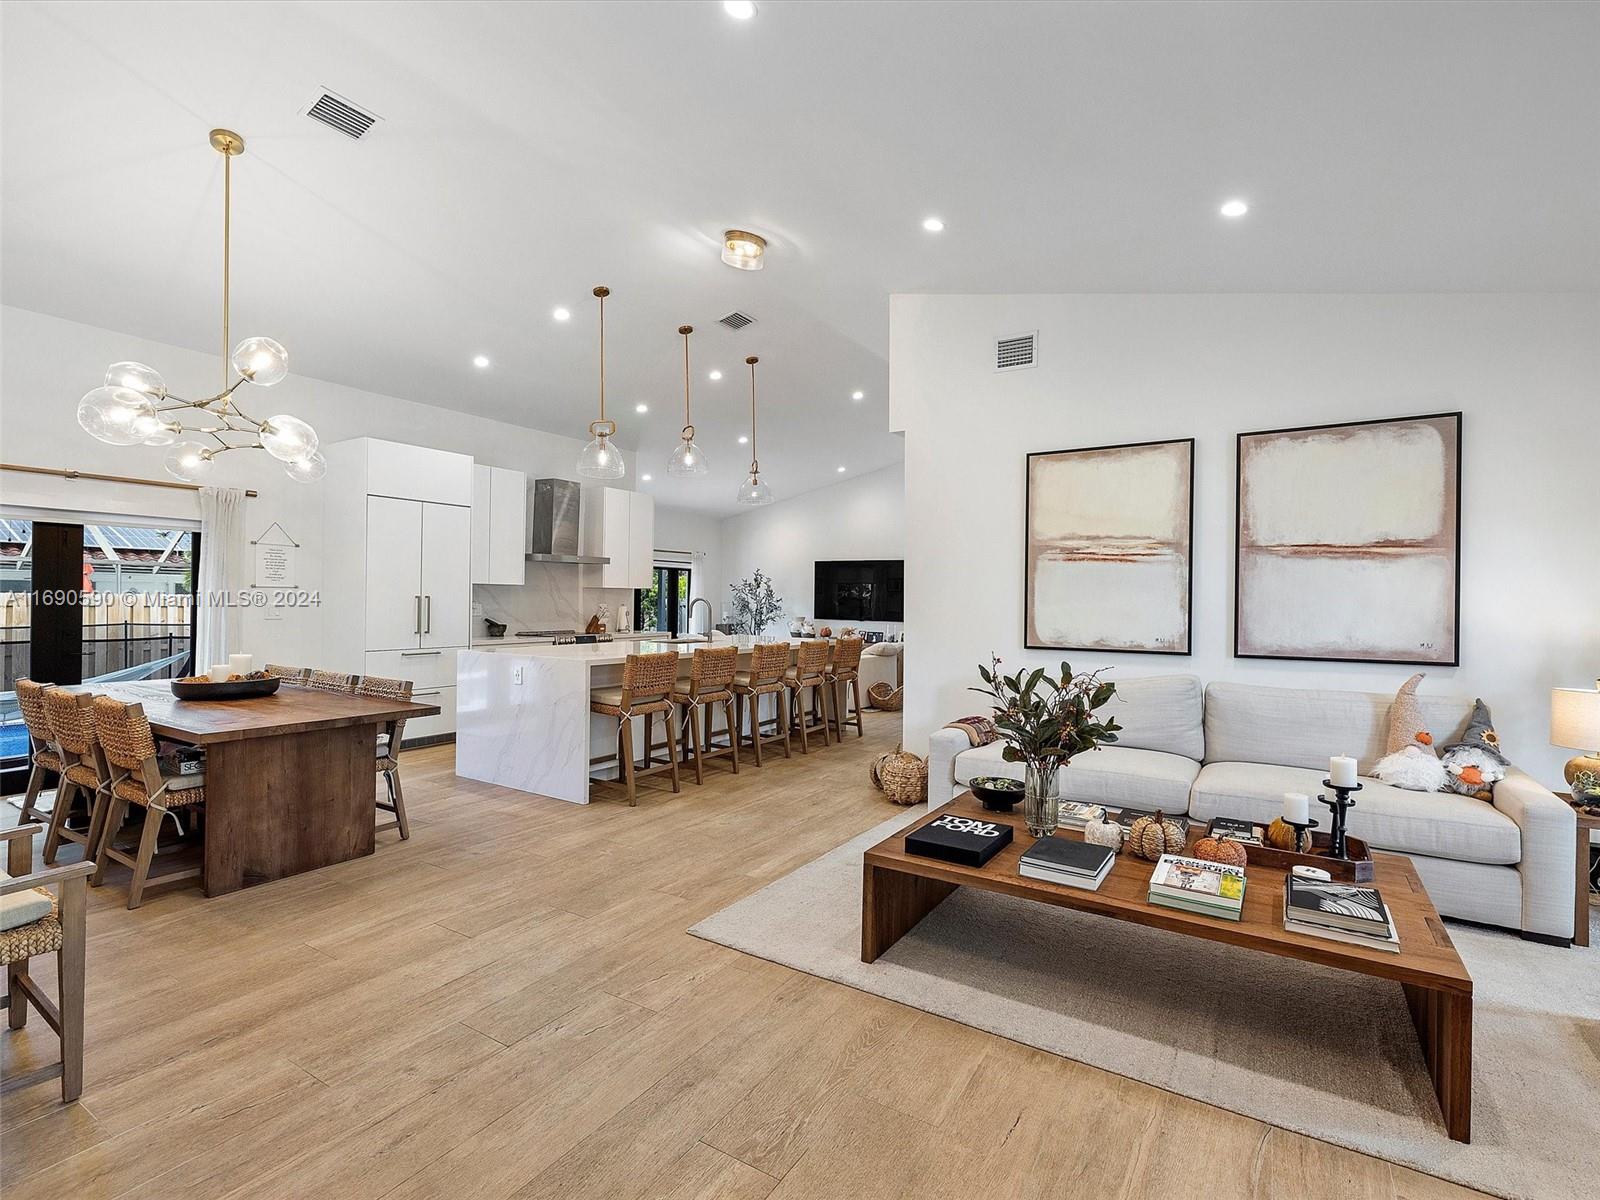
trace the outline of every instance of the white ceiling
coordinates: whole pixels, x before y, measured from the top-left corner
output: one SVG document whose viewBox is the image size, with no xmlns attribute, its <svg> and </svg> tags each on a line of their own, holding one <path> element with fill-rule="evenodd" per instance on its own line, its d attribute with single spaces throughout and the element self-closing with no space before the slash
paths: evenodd
<svg viewBox="0 0 1600 1200">
<path fill-rule="evenodd" d="M 610 407 L 663 503 L 733 512 L 747 397 L 742 357 L 761 354 L 762 464 L 780 498 L 898 460 L 902 443 L 886 431 L 887 297 L 892 292 L 1593 290 L 1600 281 L 1600 4 L 845 4 L 764 0 L 754 21 L 736 22 L 707 0 L 683 3 L 7 4 L 4 9 L 4 302 L 199 349 L 215 347 L 221 162 L 204 141 L 215 124 L 242 131 L 250 145 L 235 174 L 235 331 L 283 340 L 296 372 L 576 436 L 595 414 L 594 283 L 607 283 Z M 705 482 L 670 481 L 661 468 L 680 426 L 680 322 L 695 324 L 695 418 L 714 471 Z M 298 115 L 324 86 L 374 110 L 384 123 L 357 144 Z M 768 270 L 741 274 L 717 262 L 716 237 L 732 225 L 770 238 Z M 1246 196 L 1253 211 L 1237 223 L 1216 216 L 1226 197 Z M 735 307 L 759 319 L 738 335 L 714 324 Z M 921 231 L 928 213 L 949 223 L 940 236 Z M 63 380 L 62 404 L 74 402 L 80 380 Z"/>
</svg>

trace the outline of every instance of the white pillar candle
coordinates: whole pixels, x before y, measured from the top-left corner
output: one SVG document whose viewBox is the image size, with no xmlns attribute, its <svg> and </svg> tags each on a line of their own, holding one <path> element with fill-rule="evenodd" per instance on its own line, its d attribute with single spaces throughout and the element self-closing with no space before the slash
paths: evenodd
<svg viewBox="0 0 1600 1200">
<path fill-rule="evenodd" d="M 1304 825 L 1309 824 L 1309 797 L 1301 793 L 1288 792 L 1283 795 L 1283 821 L 1293 824 Z"/>
<path fill-rule="evenodd" d="M 229 654 L 229 663 L 231 672 L 235 674 L 246 675 L 253 671 L 253 656 L 248 654 Z"/>
<path fill-rule="evenodd" d="M 1330 758 L 1330 773 L 1329 777 L 1331 784 L 1337 787 L 1354 788 L 1357 783 L 1357 760 L 1353 757 L 1338 755 Z"/>
<path fill-rule="evenodd" d="M 227 664 L 213 664 L 209 669 L 208 675 L 210 682 L 226 682 L 231 672 L 231 667 Z"/>
</svg>

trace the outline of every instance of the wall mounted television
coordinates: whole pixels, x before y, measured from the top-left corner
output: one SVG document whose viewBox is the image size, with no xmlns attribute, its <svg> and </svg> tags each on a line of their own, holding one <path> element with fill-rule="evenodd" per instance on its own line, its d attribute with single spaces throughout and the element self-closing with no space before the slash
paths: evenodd
<svg viewBox="0 0 1600 1200">
<path fill-rule="evenodd" d="M 814 607 L 816 619 L 827 621 L 904 621 L 904 560 L 848 560 L 844 561 L 816 561 Z"/>
</svg>

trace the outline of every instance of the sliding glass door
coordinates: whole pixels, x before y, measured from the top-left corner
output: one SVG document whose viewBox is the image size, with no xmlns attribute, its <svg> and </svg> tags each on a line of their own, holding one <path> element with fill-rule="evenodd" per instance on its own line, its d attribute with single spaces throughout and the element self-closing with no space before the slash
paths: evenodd
<svg viewBox="0 0 1600 1200">
<path fill-rule="evenodd" d="M 688 632 L 688 606 L 690 599 L 690 571 L 689 567 L 657 566 L 654 570 L 650 587 L 635 591 L 634 628 L 642 632 L 660 632 L 676 637 Z"/>
</svg>

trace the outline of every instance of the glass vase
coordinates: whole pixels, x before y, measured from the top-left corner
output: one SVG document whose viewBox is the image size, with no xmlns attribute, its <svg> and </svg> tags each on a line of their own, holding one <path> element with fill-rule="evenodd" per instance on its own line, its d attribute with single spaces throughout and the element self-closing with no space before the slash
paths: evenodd
<svg viewBox="0 0 1600 1200">
<path fill-rule="evenodd" d="M 1059 790 L 1058 769 L 1055 765 L 1045 766 L 1036 766 L 1029 764 L 1025 773 L 1024 817 L 1031 835 L 1036 838 L 1051 836 L 1059 825 Z"/>
</svg>

